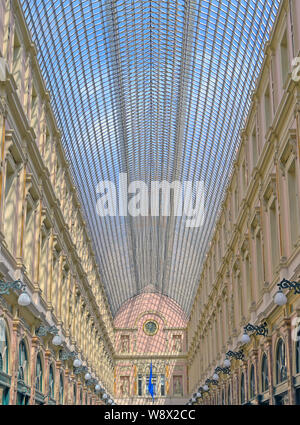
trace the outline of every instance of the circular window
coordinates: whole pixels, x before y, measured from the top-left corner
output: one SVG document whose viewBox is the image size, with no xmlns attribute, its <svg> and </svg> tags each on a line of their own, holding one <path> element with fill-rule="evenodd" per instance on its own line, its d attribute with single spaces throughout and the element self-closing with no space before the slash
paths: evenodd
<svg viewBox="0 0 300 425">
<path fill-rule="evenodd" d="M 145 322 L 143 326 L 144 332 L 148 335 L 152 336 L 156 334 L 158 330 L 158 325 L 156 321 L 152 320 L 149 320 Z"/>
</svg>

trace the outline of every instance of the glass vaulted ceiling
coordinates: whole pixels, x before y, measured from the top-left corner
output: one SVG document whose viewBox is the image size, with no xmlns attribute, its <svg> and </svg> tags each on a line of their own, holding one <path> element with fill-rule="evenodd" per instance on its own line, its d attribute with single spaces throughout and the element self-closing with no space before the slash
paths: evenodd
<svg viewBox="0 0 300 425">
<path fill-rule="evenodd" d="M 167 0 L 50 0 L 22 0 L 25 15 L 38 49 L 43 75 L 52 94 L 52 104 L 63 135 L 63 141 L 79 191 L 113 314 L 124 301 L 140 292 L 145 286 L 154 285 L 158 291 L 171 297 L 189 314 L 202 266 L 239 141 L 239 136 L 250 101 L 249 94 L 253 87 L 262 62 L 264 45 L 267 40 L 278 8 L 279 0 Z M 148 184 L 153 180 L 203 180 L 205 184 L 205 222 L 203 228 L 186 228 L 184 220 L 179 217 L 112 217 L 100 218 L 96 213 L 96 184 L 102 180 L 111 180 L 117 185 L 119 172 L 127 173 L 129 181 L 142 180 Z"/>
</svg>

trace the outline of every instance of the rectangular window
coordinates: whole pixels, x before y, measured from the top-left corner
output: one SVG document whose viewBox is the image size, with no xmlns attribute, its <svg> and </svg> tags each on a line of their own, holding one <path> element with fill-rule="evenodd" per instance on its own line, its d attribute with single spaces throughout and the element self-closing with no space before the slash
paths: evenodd
<svg viewBox="0 0 300 425">
<path fill-rule="evenodd" d="M 258 157 L 257 141 L 256 132 L 256 131 L 255 128 L 252 134 L 252 151 L 253 163 L 253 167 L 255 167 L 257 163 Z"/>
<path fill-rule="evenodd" d="M 142 396 L 143 394 L 143 384 L 142 386 L 143 381 L 143 377 L 140 373 L 138 376 L 138 396 Z"/>
<path fill-rule="evenodd" d="M 157 381 L 156 379 L 156 375 L 152 375 L 153 392 L 155 396 L 156 394 L 156 385 Z M 150 376 L 148 374 L 146 377 L 146 395 L 149 396 L 150 396 L 150 394 L 148 389 Z"/>
<path fill-rule="evenodd" d="M 263 274 L 263 265 L 262 250 L 261 235 L 259 231 L 256 235 L 256 252 L 257 272 L 257 276 L 258 286 L 259 290 L 262 286 Z"/>
<path fill-rule="evenodd" d="M 237 219 L 239 211 L 239 198 L 238 189 L 237 186 L 234 192 L 234 196 L 235 208 L 235 219 Z"/>
<path fill-rule="evenodd" d="M 280 45 L 281 61 L 282 85 L 283 84 L 284 85 L 286 81 L 288 75 L 289 69 L 289 65 L 288 48 L 287 37 L 287 33 L 285 32 Z"/>
<path fill-rule="evenodd" d="M 240 322 L 243 316 L 244 306 L 244 301 L 243 297 L 244 297 L 242 284 L 241 283 L 240 275 L 238 273 L 236 279 L 237 279 L 238 297 L 239 316 L 238 321 Z"/>
<path fill-rule="evenodd" d="M 165 396 L 165 376 L 163 373 L 160 378 L 161 388 L 161 396 Z"/>
<path fill-rule="evenodd" d="M 247 188 L 247 177 L 245 161 L 244 161 L 242 165 L 242 182 L 243 190 L 243 194 L 244 196 Z"/>
<path fill-rule="evenodd" d="M 293 163 L 288 171 L 287 182 L 288 180 L 288 188 L 289 204 L 290 226 L 290 232 L 292 240 L 293 248 L 297 242 L 298 238 L 298 211 L 297 204 L 298 200 L 297 195 L 297 185 L 295 167 L 295 161 Z"/>
<path fill-rule="evenodd" d="M 253 301 L 252 286 L 250 270 L 250 262 L 248 254 L 247 257 L 245 259 L 245 272 L 246 276 L 247 294 L 247 301 L 248 311 L 250 311 L 251 305 L 254 300 Z"/>
<path fill-rule="evenodd" d="M 268 86 L 265 92 L 264 99 L 265 113 L 265 117 L 266 133 L 267 133 L 271 124 L 271 106 L 270 91 L 269 86 Z"/>
<path fill-rule="evenodd" d="M 273 272 L 279 261 L 279 249 L 278 242 L 279 238 L 278 237 L 277 216 L 276 206 L 275 201 L 274 201 L 270 208 L 270 220 L 271 246 L 272 262 L 272 266 Z"/>
</svg>

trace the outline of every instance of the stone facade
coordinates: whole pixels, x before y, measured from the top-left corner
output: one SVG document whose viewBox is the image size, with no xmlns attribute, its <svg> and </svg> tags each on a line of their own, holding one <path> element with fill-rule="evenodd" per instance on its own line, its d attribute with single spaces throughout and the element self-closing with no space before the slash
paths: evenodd
<svg viewBox="0 0 300 425">
<path fill-rule="evenodd" d="M 253 335 L 249 344 L 243 346 L 245 361 L 233 360 L 230 375 L 220 375 L 219 385 L 210 385 L 210 391 L 197 401 L 202 404 L 225 404 L 256 403 L 258 399 L 270 404 L 293 404 L 300 401 L 299 338 L 295 338 L 300 309 L 299 296 L 290 291 L 287 306 L 280 307 L 275 304 L 273 298 L 278 289 L 277 284 L 284 278 L 294 281 L 300 281 L 300 242 L 299 209 L 300 168 L 299 85 L 292 77 L 292 60 L 300 55 L 300 3 L 296 0 L 282 2 L 269 42 L 266 47 L 263 66 L 252 95 L 250 108 L 241 136 L 241 143 L 235 160 L 231 177 L 203 269 L 188 326 L 190 392 L 194 394 L 207 378 L 211 378 L 216 367 L 222 366 L 228 350 L 238 351 L 241 347 L 239 342 L 244 326 L 249 323 L 259 325 L 266 320 L 268 328 L 268 337 Z M 268 385 L 263 385 L 265 359 Z"/>
<path fill-rule="evenodd" d="M 113 321 L 101 282 L 93 251 L 82 213 L 78 197 L 62 147 L 61 138 L 50 104 L 50 97 L 45 87 L 38 64 L 36 49 L 29 36 L 19 2 L 0 0 L 0 154 L 0 280 L 12 281 L 20 278 L 25 284 L 33 302 L 28 308 L 18 306 L 16 290 L 0 297 L 0 317 L 2 321 L 2 335 L 7 334 L 6 342 L 2 340 L 2 356 L 0 372 L 0 402 L 14 404 L 57 403 L 64 404 L 83 403 L 91 404 L 100 403 L 100 398 L 85 383 L 83 375 L 74 375 L 72 360 L 60 360 L 59 349 L 76 351 L 86 365 L 108 392 L 112 391 L 114 361 L 113 334 Z M 52 346 L 51 337 L 36 337 L 36 330 L 40 325 L 57 326 L 63 341 L 63 347 Z M 20 385 L 20 347 L 25 347 L 24 379 L 26 386 L 24 392 Z M 42 386 L 37 385 L 37 360 L 39 356 L 42 369 Z M 49 393 L 50 364 L 54 382 L 50 397 L 43 398 Z"/>
<path fill-rule="evenodd" d="M 114 321 L 115 327 L 115 334 L 116 368 L 114 393 L 118 404 L 152 404 L 152 399 L 147 390 L 147 385 L 150 372 L 150 365 L 152 361 L 154 382 L 156 382 L 155 397 L 155 404 L 182 404 L 186 402 L 188 382 L 187 373 L 187 351 L 186 328 L 187 320 L 181 308 L 170 298 L 154 292 L 154 288 L 149 287 L 144 289 L 143 293 L 135 297 L 124 304 L 117 314 Z M 149 323 L 154 323 L 153 332 L 149 327 L 150 335 L 146 328 Z"/>
</svg>

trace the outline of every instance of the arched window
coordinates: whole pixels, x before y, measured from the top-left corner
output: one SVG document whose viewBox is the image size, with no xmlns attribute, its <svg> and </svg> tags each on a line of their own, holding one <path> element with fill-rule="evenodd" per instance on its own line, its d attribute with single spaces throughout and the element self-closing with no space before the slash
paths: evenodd
<svg viewBox="0 0 300 425">
<path fill-rule="evenodd" d="M 73 387 L 73 391 L 74 403 L 76 406 L 77 398 L 77 389 L 76 382 Z"/>
<path fill-rule="evenodd" d="M 300 327 L 297 333 L 296 350 L 296 373 L 300 373 Z"/>
<path fill-rule="evenodd" d="M 54 399 L 54 373 L 52 364 L 50 364 L 49 369 L 49 394 L 52 399 Z"/>
<path fill-rule="evenodd" d="M 230 405 L 231 405 L 231 387 L 229 383 L 228 387 L 227 398 L 227 404 Z"/>
<path fill-rule="evenodd" d="M 276 383 L 278 384 L 286 380 L 287 378 L 286 358 L 285 351 L 285 345 L 282 339 L 280 339 L 277 346 L 276 357 Z"/>
<path fill-rule="evenodd" d="M 37 355 L 36 366 L 36 383 L 35 387 L 38 391 L 42 392 L 43 388 L 43 371 L 41 358 L 40 354 Z"/>
<path fill-rule="evenodd" d="M 240 394 L 241 404 L 244 404 L 245 402 L 245 380 L 244 375 L 242 372 L 241 379 L 241 383 Z"/>
<path fill-rule="evenodd" d="M 268 390 L 269 386 L 268 367 L 268 363 L 266 354 L 264 354 L 262 360 L 261 378 L 262 382 L 262 392 L 264 392 Z"/>
<path fill-rule="evenodd" d="M 2 318 L 0 318 L 0 370 L 6 373 L 8 373 L 9 356 L 8 337 L 7 333 L 5 320 Z"/>
<path fill-rule="evenodd" d="M 24 340 L 22 340 L 19 345 L 19 362 L 18 379 L 25 382 L 26 383 L 28 383 L 28 358 L 26 346 Z"/>
<path fill-rule="evenodd" d="M 64 381 L 62 373 L 60 374 L 59 389 L 59 404 L 61 404 L 62 406 L 64 399 Z"/>
<path fill-rule="evenodd" d="M 250 399 L 252 399 L 254 398 L 256 394 L 255 387 L 255 369 L 253 364 L 251 365 L 250 374 Z"/>
</svg>

